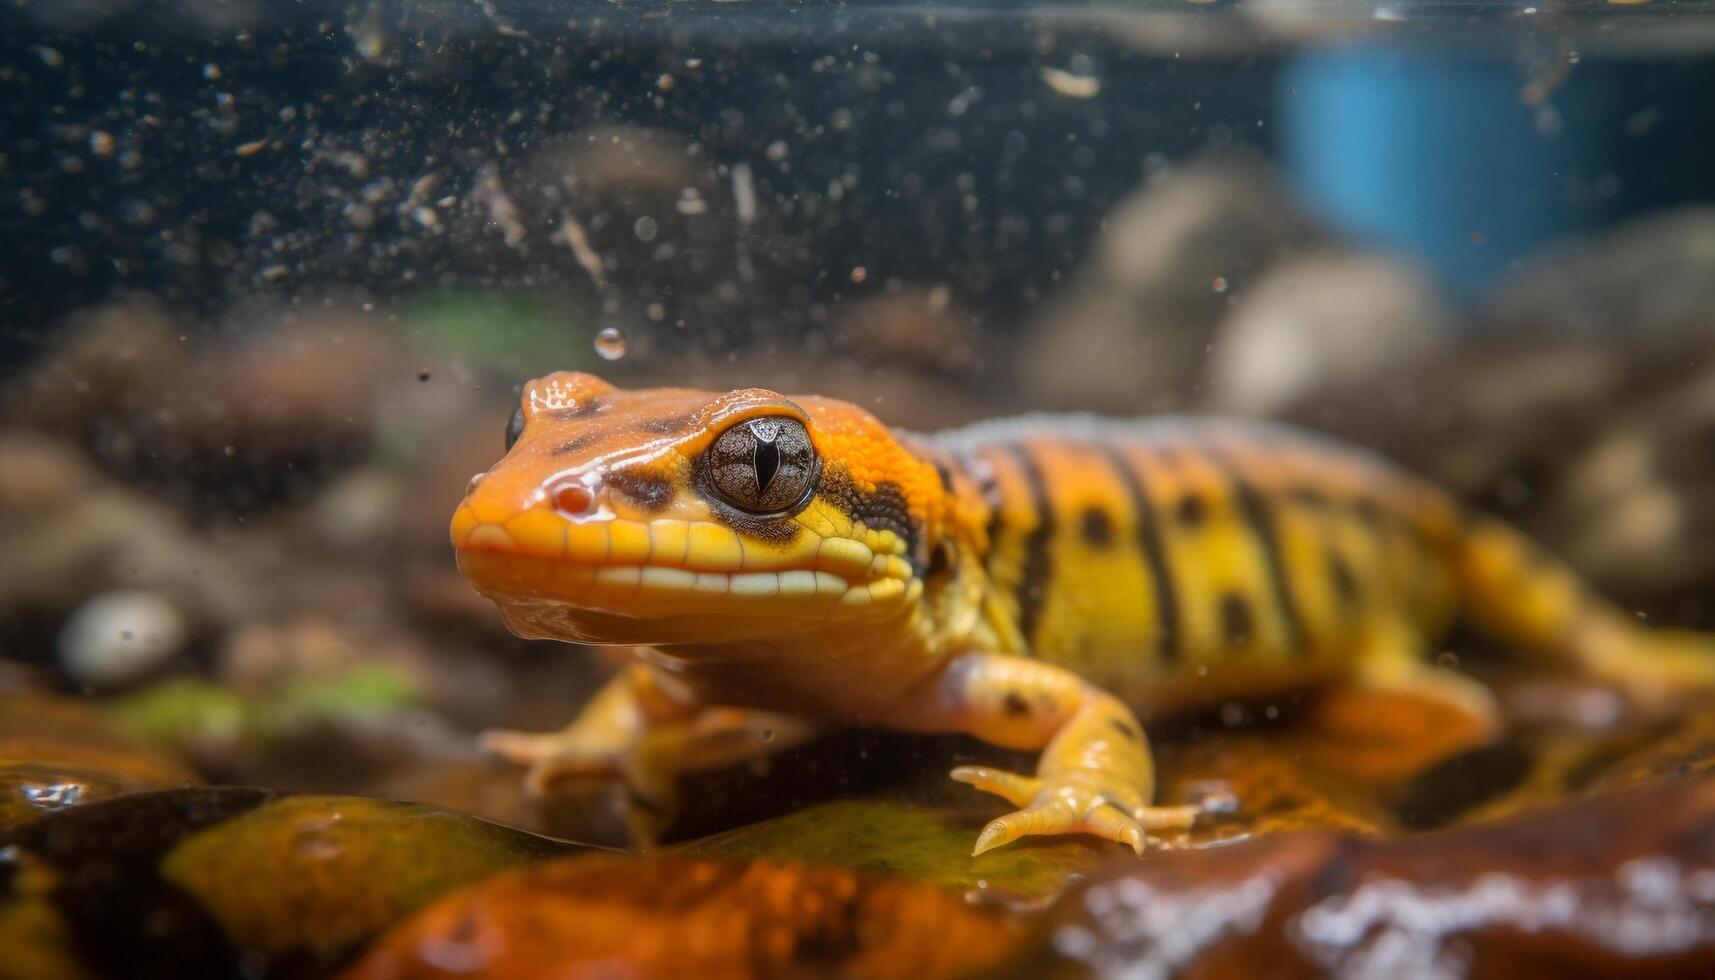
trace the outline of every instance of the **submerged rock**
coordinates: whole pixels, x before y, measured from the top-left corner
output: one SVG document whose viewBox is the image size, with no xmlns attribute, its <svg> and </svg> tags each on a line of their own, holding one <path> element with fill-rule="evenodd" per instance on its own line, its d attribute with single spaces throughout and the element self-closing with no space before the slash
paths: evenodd
<svg viewBox="0 0 1715 980">
<path fill-rule="evenodd" d="M 1260 416 L 1274 414 L 1331 385 L 1351 384 L 1387 372 L 1408 371 L 1417 360 L 1448 345 L 1456 322 L 1427 272 L 1402 259 L 1326 250 L 1281 261 L 1241 297 L 1221 325 L 1209 353 L 1209 409 Z"/>
<path fill-rule="evenodd" d="M 78 963 L 84 975 L 138 977 L 243 976 L 319 976 L 355 952 L 361 941 L 446 891 L 522 862 L 567 853 L 569 846 L 432 807 L 342 797 L 282 796 L 267 790 L 230 787 L 144 794 L 70 810 L 0 836 L 0 938 L 7 922 L 28 920 L 36 944 L 20 953 L 36 960 Z"/>
<path fill-rule="evenodd" d="M 818 976 L 941 978 L 997 969 L 1007 962 L 1024 934 L 1022 923 L 1002 913 L 974 906 L 937 887 L 834 868 L 773 861 L 743 863 L 678 856 L 643 858 L 601 857 L 567 859 L 503 874 L 449 896 L 388 934 L 344 976 L 345 980 L 446 977 L 529 978 L 548 976 L 700 977 L 715 978 Z"/>
<path fill-rule="evenodd" d="M 1257 160 L 1240 154 L 1186 163 L 1139 189 L 1111 210 L 1085 276 L 1050 305 L 1041 325 L 1023 345 L 1017 362 L 1028 405 L 1132 415 L 1187 405 L 1203 375 L 1211 342 L 1233 303 L 1277 262 L 1299 250 L 1323 246 L 1330 236 L 1297 208 L 1274 172 Z"/>
<path fill-rule="evenodd" d="M 1330 832 L 1288 834 L 1217 849 L 1167 854 L 1098 876 L 1055 912 L 1045 930 L 1043 955 L 1013 975 L 1182 976 L 1381 976 L 1446 977 L 1706 975 L 1715 968 L 1715 781 L 1700 779 L 1616 793 L 1515 821 L 1387 841 L 1367 840 Z"/>
<path fill-rule="evenodd" d="M 1683 337 L 1705 334 L 1715 322 L 1715 208 L 1699 205 L 1662 211 L 1629 222 L 1613 230 L 1554 246 L 1528 260 L 1525 270 L 1491 300 L 1484 314 L 1490 328 L 1503 332 L 1573 334 L 1596 338 Z"/>
<path fill-rule="evenodd" d="M 94 708 L 82 702 L 36 694 L 0 695 L 0 833 L 61 810 L 129 793 L 187 785 L 198 781 L 194 773 L 176 759 L 131 739 Z"/>
<path fill-rule="evenodd" d="M 995 815 L 984 801 L 971 798 L 966 805 L 931 806 L 877 798 L 822 804 L 688 844 L 686 853 L 733 859 L 799 860 L 873 873 L 885 873 L 1006 903 L 1038 903 L 1057 895 L 1069 881 L 1125 854 L 1120 846 L 1090 838 L 1066 837 L 1031 841 L 1028 845 L 997 849 L 978 858 L 970 857 L 971 846 L 986 819 Z"/>
</svg>

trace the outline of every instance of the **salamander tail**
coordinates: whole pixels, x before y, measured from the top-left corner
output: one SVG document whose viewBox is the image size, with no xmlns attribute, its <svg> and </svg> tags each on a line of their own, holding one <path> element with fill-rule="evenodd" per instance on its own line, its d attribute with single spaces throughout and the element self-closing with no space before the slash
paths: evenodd
<svg viewBox="0 0 1715 980">
<path fill-rule="evenodd" d="M 1472 523 L 1457 548 L 1455 564 L 1464 611 L 1476 627 L 1504 643 L 1544 657 L 1569 659 L 1591 674 L 1618 684 L 1639 702 L 1654 705 L 1674 700 L 1699 689 L 1715 689 L 1715 635 L 1683 630 L 1650 628 L 1595 593 L 1564 564 L 1549 556 L 1526 537 L 1496 520 L 1480 519 Z"/>
</svg>

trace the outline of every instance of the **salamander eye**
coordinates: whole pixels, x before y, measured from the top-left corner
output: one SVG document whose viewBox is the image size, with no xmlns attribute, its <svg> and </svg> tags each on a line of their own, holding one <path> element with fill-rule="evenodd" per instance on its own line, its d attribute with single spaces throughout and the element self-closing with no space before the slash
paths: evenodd
<svg viewBox="0 0 1715 980">
<path fill-rule="evenodd" d="M 804 425 L 794 418 L 768 417 L 747 420 L 730 427 L 715 440 L 706 453 L 707 474 L 712 487 L 724 501 L 744 511 L 760 514 L 779 514 L 795 510 L 808 501 L 820 465 Z"/>
<path fill-rule="evenodd" d="M 510 451 L 521 436 L 525 425 L 525 417 L 522 404 L 514 412 L 507 425 L 505 435 L 505 451 Z"/>
</svg>

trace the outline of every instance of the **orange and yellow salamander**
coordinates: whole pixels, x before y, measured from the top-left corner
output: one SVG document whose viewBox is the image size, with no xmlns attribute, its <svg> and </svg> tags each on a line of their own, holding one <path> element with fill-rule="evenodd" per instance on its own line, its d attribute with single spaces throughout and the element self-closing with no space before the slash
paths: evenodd
<svg viewBox="0 0 1715 980">
<path fill-rule="evenodd" d="M 1152 756 L 1137 716 L 1338 682 L 1411 689 L 1495 719 L 1487 689 L 1424 659 L 1427 647 L 1459 616 L 1523 651 L 1558 656 L 1651 701 L 1715 683 L 1715 640 L 1698 634 L 1643 629 L 1502 523 L 1465 513 L 1448 495 L 1363 451 L 1278 425 L 1190 418 L 1125 421 L 1036 416 L 921 437 L 893 431 L 854 404 L 766 391 L 622 390 L 586 373 L 558 373 L 525 385 L 501 461 L 476 479 L 450 525 L 460 569 L 523 637 L 648 646 L 560 733 L 490 732 L 490 748 L 531 768 L 535 785 L 566 772 L 622 775 L 643 815 L 670 805 L 675 774 L 758 750 L 771 731 L 793 732 L 789 719 L 968 734 L 998 746 L 1042 752 L 1034 775 L 965 766 L 951 775 L 1017 807 L 981 830 L 976 854 L 1028 835 L 1093 834 L 1142 850 L 1149 830 L 1190 825 L 1195 806 L 1154 806 Z"/>
</svg>

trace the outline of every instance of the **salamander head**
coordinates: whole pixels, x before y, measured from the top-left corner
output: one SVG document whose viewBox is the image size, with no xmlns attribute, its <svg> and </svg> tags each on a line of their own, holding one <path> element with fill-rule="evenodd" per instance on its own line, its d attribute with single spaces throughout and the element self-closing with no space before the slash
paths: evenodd
<svg viewBox="0 0 1715 980">
<path fill-rule="evenodd" d="M 508 452 L 475 480 L 450 525 L 460 569 L 475 586 L 498 604 L 512 629 L 521 635 L 601 643 L 714 644 L 779 637 L 904 614 L 919 600 L 930 550 L 941 533 L 948 497 L 936 468 L 904 449 L 874 417 L 850 404 L 821 398 L 789 398 L 758 388 L 720 394 L 684 389 L 621 390 L 585 373 L 558 373 L 527 384 L 508 430 Z"/>
</svg>

